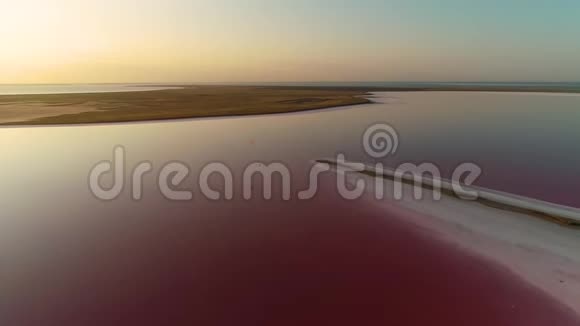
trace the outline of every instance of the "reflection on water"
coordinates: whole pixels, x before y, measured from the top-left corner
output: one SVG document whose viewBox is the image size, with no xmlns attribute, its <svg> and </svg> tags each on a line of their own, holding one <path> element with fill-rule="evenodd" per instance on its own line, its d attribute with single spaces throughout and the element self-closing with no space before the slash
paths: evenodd
<svg viewBox="0 0 580 326">
<path fill-rule="evenodd" d="M 382 105 L 376 114 L 397 127 L 402 138 L 400 151 L 396 161 L 429 161 L 438 163 L 448 171 L 461 162 L 473 162 L 481 166 L 484 172 L 478 184 L 486 187 L 572 206 L 580 206 L 579 190 L 580 158 L 576 143 L 580 136 L 580 96 L 571 94 L 479 93 L 401 93 L 388 95 L 398 99 L 398 102 Z"/>
<path fill-rule="evenodd" d="M 382 160 L 386 166 L 394 167 L 403 161 L 437 163 L 443 171 L 450 171 L 461 162 L 475 162 L 484 170 L 478 184 L 486 187 L 568 205 L 580 206 L 580 184 L 576 179 L 580 171 L 580 154 L 575 147 L 580 135 L 580 96 L 488 93 L 381 93 L 374 99 L 379 103 L 338 109 L 279 115 L 125 124 L 59 127 L 9 128 L 0 130 L 0 140 L 3 156 L 0 178 L 3 182 L 1 200 L 5 209 L 17 214 L 23 210 L 38 209 L 42 211 L 59 209 L 63 206 L 43 207 L 39 203 L 45 202 L 53 204 L 71 196 L 82 202 L 94 204 L 87 191 L 86 178 L 92 165 L 111 158 L 114 145 L 125 146 L 129 168 L 144 160 L 151 160 L 156 170 L 169 160 L 186 162 L 195 174 L 207 163 L 215 161 L 224 162 L 241 173 L 242 167 L 255 161 L 282 161 L 296 169 L 305 168 L 311 160 L 344 153 L 349 161 L 375 162 L 363 150 L 361 143 L 364 129 L 377 122 L 386 122 L 397 129 L 401 141 L 396 155 Z M 30 198 L 37 194 L 35 206 L 17 205 L 25 195 Z M 303 180 L 307 175 L 296 177 Z"/>
<path fill-rule="evenodd" d="M 255 161 L 282 161 L 292 168 L 296 191 L 308 181 L 306 172 L 312 160 L 344 153 L 349 161 L 373 162 L 361 145 L 364 129 L 377 122 L 387 122 L 396 128 L 401 138 L 397 155 L 383 160 L 388 167 L 407 160 L 436 162 L 446 170 L 463 161 L 477 162 L 483 169 L 482 186 L 579 206 L 577 177 L 580 167 L 580 154 L 574 149 L 578 134 L 580 96 L 461 93 L 383 93 L 375 99 L 379 103 L 346 108 L 281 115 L 108 125 L 0 128 L 0 208 L 0 254 L 1 260 L 0 301 L 8 303 L 8 314 L 0 316 L 0 324 L 29 325 L 22 320 L 41 320 L 48 325 L 62 325 L 71 320 L 80 325 L 112 324 L 112 320 L 145 326 L 153 315 L 167 323 L 167 316 L 195 319 L 198 325 L 223 314 L 230 325 L 240 319 L 260 318 L 264 312 L 293 317 L 323 315 L 334 321 L 388 320 L 397 325 L 416 317 L 422 325 L 444 315 L 449 324 L 477 315 L 481 325 L 501 324 L 497 321 L 557 321 L 558 325 L 572 325 L 570 311 L 501 269 L 488 268 L 489 263 L 462 254 L 432 241 L 389 218 L 401 214 L 388 202 L 379 209 L 365 201 L 347 202 L 332 194 L 332 180 L 323 183 L 324 191 L 311 202 L 250 201 L 210 202 L 197 192 L 191 202 L 178 203 L 166 201 L 157 189 L 155 177 L 165 162 L 184 161 L 193 171 L 182 186 L 192 190 L 203 165 L 219 160 L 234 170 L 238 194 L 243 167 Z M 151 161 L 155 170 L 146 175 L 142 201 L 132 200 L 129 186 L 116 201 L 100 202 L 90 194 L 87 178 L 92 166 L 110 158 L 116 145 L 123 145 L 127 153 L 127 173 L 141 161 Z M 501 223 L 517 223 L 516 231 L 543 238 L 543 231 L 558 239 L 559 227 L 531 219 L 534 228 L 526 229 L 526 221 L 498 218 Z M 550 277 L 548 287 L 574 287 L 574 283 L 561 285 L 577 275 Z M 543 253 L 558 264 L 548 264 L 559 271 L 564 264 L 557 255 Z M 439 304 L 438 308 L 415 315 L 416 307 Z M 316 303 L 303 300 L 317 288 Z M 424 208 L 430 213 L 450 207 L 444 205 Z M 507 242 L 507 251 L 520 254 L 513 242 Z M 490 221 L 483 217 L 477 224 L 487 230 Z M 330 301 L 338 303 L 330 309 L 318 305 Z M 474 239 L 473 233 L 465 232 L 468 242 Z M 577 238 L 564 238 L 575 246 Z M 397 280 L 396 290 L 390 277 Z M 279 307 L 293 307 L 281 312 Z"/>
</svg>

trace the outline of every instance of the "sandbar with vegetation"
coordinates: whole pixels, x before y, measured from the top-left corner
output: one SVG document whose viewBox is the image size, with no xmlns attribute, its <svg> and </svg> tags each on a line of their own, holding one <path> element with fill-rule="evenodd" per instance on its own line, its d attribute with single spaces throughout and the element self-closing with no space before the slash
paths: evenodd
<svg viewBox="0 0 580 326">
<path fill-rule="evenodd" d="M 285 113 L 370 103 L 367 95 L 373 91 L 471 91 L 548 92 L 579 92 L 575 89 L 524 87 L 497 87 L 449 86 L 427 87 L 348 87 L 294 86 L 186 86 L 182 88 L 150 91 L 102 93 L 23 95 L 0 95 L 0 125 L 46 125 L 128 122 L 175 119 Z"/>
</svg>

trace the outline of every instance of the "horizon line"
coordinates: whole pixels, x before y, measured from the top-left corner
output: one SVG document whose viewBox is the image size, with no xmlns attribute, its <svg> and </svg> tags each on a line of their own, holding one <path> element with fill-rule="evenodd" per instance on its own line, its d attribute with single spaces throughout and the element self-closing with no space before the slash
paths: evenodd
<svg viewBox="0 0 580 326">
<path fill-rule="evenodd" d="M 569 84 L 580 83 L 580 80 L 572 81 L 544 81 L 540 80 L 526 81 L 519 80 L 509 81 L 435 81 L 411 81 L 389 80 L 381 80 L 377 81 L 369 80 L 350 80 L 348 81 L 221 81 L 217 82 L 199 81 L 169 81 L 133 82 L 129 81 L 111 82 L 68 82 L 46 83 L 0 83 L 0 86 L 30 86 L 63 85 L 121 85 L 125 84 L 138 85 L 157 85 L 161 84 L 165 85 L 174 84 L 182 85 L 211 84 L 217 85 L 224 84 L 285 84 L 320 84 L 324 83 L 329 84 L 368 83 L 389 83 L 412 84 L 454 84 L 458 83 L 463 84 L 514 84 L 518 83 L 525 84 Z"/>
</svg>

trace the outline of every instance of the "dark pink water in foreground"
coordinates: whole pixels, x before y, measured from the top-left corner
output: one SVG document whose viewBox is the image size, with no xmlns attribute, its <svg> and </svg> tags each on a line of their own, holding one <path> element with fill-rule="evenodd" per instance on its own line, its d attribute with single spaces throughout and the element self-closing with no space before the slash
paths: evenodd
<svg viewBox="0 0 580 326">
<path fill-rule="evenodd" d="M 405 213 L 372 210 L 364 201 L 348 202 L 338 198 L 327 184 L 327 189 L 313 201 L 285 203 L 277 201 L 265 203 L 245 202 L 208 204 L 202 212 L 188 207 L 165 206 L 150 212 L 150 216 L 131 216 L 129 212 L 124 219 L 103 217 L 102 224 L 47 240 L 54 246 L 37 248 L 42 258 L 35 267 L 41 277 L 29 280 L 16 295 L 2 297 L 1 324 L 18 326 L 187 325 L 448 325 L 526 325 L 579 325 L 572 312 L 500 267 L 433 239 L 428 232 L 405 222 Z"/>
</svg>

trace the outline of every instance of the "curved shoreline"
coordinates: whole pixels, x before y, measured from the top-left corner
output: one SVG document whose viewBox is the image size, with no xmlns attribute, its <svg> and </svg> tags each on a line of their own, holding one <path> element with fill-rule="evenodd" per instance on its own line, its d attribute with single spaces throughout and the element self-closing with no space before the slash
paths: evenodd
<svg viewBox="0 0 580 326">
<path fill-rule="evenodd" d="M 269 114 L 293 113 L 372 103 L 372 92 L 492 92 L 532 94 L 579 94 L 580 90 L 569 88 L 493 86 L 487 87 L 459 86 L 413 87 L 284 86 L 184 86 L 178 89 L 172 89 L 120 92 L 110 92 L 25 95 L 0 95 L 0 126 L 58 126 L 163 121 L 202 118 L 254 116 Z"/>
<path fill-rule="evenodd" d="M 43 95 L 22 95 L 0 96 L 0 125 L 64 125 L 150 121 L 196 118 L 241 116 L 295 112 L 371 103 L 369 99 L 364 98 L 367 92 L 349 90 L 307 89 L 299 90 L 283 88 L 207 86 L 155 91 L 116 93 L 55 94 Z M 83 110 L 77 111 L 82 106 Z"/>
<path fill-rule="evenodd" d="M 324 323 L 331 325 L 462 325 L 478 326 L 499 325 L 578 325 L 578 314 L 559 299 L 492 259 L 477 255 L 416 226 L 413 221 L 424 216 L 394 208 L 385 213 L 385 209 L 362 202 L 357 205 L 342 200 L 334 191 L 334 181 L 331 175 L 321 179 L 321 195 L 311 201 L 295 201 L 290 207 L 279 201 L 260 201 L 258 205 L 238 201 L 209 210 L 206 218 L 195 218 L 191 210 L 170 210 L 168 202 L 133 219 L 110 215 L 94 218 L 88 227 L 83 219 L 62 234 L 41 230 L 53 236 L 40 236 L 40 242 L 30 235 L 23 237 L 33 249 L 8 256 L 7 279 L 12 280 L 1 295 L 7 311 L 0 319 L 10 325 L 31 325 L 36 320 L 42 320 L 48 325 L 87 325 L 82 322 L 92 318 L 104 324 L 145 325 L 153 319 L 166 323 L 168 316 L 177 316 L 189 325 L 254 325 L 256 320 L 282 321 L 283 325 L 310 325 Z M 39 256 L 37 248 L 42 248 L 38 269 L 18 262 Z M 154 216 L 162 209 L 167 215 L 162 221 Z M 119 314 L 119 311 L 134 311 L 137 306 L 139 313 Z M 39 229 L 31 223 L 28 232 Z M 102 246 L 102 238 L 113 245 Z M 241 312 L 225 314 L 220 311 Z"/>
<path fill-rule="evenodd" d="M 477 187 L 480 197 L 489 202 L 489 196 L 495 197 L 496 205 L 489 205 L 485 202 L 463 200 L 442 188 L 443 197 L 439 200 L 426 195 L 421 201 L 409 197 L 398 200 L 388 194 L 384 200 L 376 200 L 374 189 L 371 185 L 365 192 L 368 203 L 386 212 L 399 211 L 408 213 L 408 222 L 417 228 L 425 230 L 438 240 L 455 245 L 471 255 L 482 257 L 494 264 L 498 264 L 508 269 L 521 279 L 548 294 L 553 298 L 580 314 L 580 279 L 578 273 L 580 263 L 577 254 L 580 243 L 577 236 L 578 229 L 557 223 L 543 218 L 539 219 L 529 215 L 533 206 L 544 205 L 549 211 L 557 206 L 564 210 L 572 210 L 578 214 L 580 210 L 531 199 L 529 203 L 523 203 L 524 197 Z M 390 170 L 377 169 L 367 166 L 365 171 L 350 174 L 347 179 L 350 184 L 354 184 L 361 177 L 372 183 L 377 178 L 384 178 L 387 186 L 392 186 L 395 182 L 390 176 Z M 330 160 L 317 160 L 331 165 L 335 173 L 349 172 L 349 162 L 339 164 Z M 431 179 L 422 181 L 420 186 L 425 188 L 427 192 L 432 192 Z M 413 183 L 403 179 L 403 185 L 407 191 L 412 191 Z M 522 208 L 514 210 L 514 206 Z"/>
</svg>

